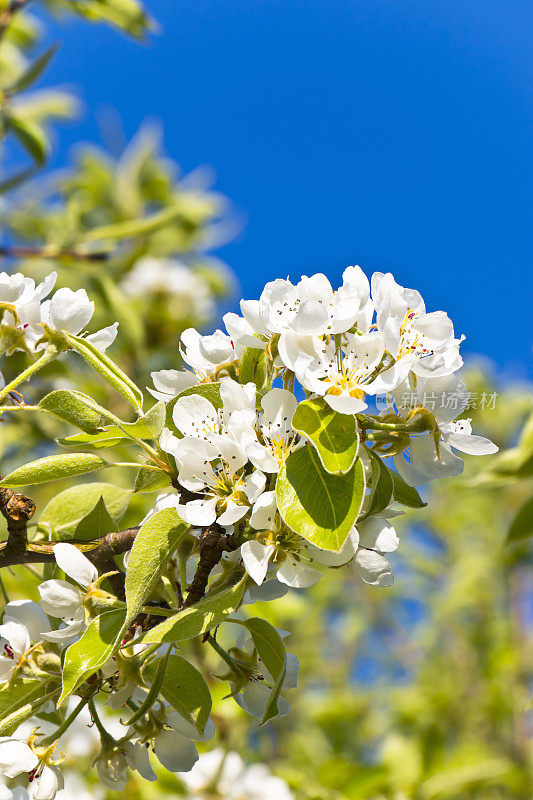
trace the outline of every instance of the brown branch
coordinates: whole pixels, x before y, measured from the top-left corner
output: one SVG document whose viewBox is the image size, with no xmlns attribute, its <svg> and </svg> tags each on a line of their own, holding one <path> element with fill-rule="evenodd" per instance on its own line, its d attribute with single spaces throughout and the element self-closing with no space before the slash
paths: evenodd
<svg viewBox="0 0 533 800">
<path fill-rule="evenodd" d="M 77 545 L 84 554 L 99 570 L 106 571 L 116 570 L 116 566 L 113 560 L 114 556 L 120 555 L 131 549 L 139 528 L 133 527 L 123 531 L 110 533 L 93 542 L 82 541 L 71 539 L 66 542 L 70 544 Z M 0 543 L 0 568 L 27 563 L 49 563 L 54 561 L 53 546 L 59 542 L 28 542 L 26 549 L 18 553 L 8 552 L 8 542 Z"/>
<path fill-rule="evenodd" d="M 84 253 L 73 250 L 54 251 L 46 248 L 39 248 L 20 246 L 8 246 L 0 245 L 0 256 L 10 258 L 48 258 L 93 261 L 103 262 L 109 260 L 110 256 L 107 252 Z"/>
<path fill-rule="evenodd" d="M 188 592 L 184 607 L 189 607 L 204 597 L 211 571 L 219 562 L 224 552 L 230 552 L 236 549 L 239 545 L 233 535 L 228 536 L 218 523 L 214 523 L 205 530 L 200 541 L 200 556 L 196 571 Z"/>
<path fill-rule="evenodd" d="M 34 514 L 36 509 L 34 501 L 30 498 L 7 488 L 0 488 L 0 511 L 7 521 L 8 540 L 5 544 L 4 551 L 5 556 L 21 557 L 26 552 L 28 539 L 27 534 L 27 524 Z"/>
</svg>

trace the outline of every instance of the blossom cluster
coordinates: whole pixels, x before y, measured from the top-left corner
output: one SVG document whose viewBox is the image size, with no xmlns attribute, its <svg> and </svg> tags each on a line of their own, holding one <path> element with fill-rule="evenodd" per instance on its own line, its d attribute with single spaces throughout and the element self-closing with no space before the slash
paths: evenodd
<svg viewBox="0 0 533 800">
<path fill-rule="evenodd" d="M 324 274 L 304 277 L 296 284 L 280 279 L 267 284 L 258 300 L 242 300 L 241 313 L 224 315 L 225 329 L 204 336 L 192 327 L 182 333 L 180 351 L 187 368 L 153 371 L 150 392 L 157 404 L 143 416 L 141 391 L 103 353 L 116 337 L 117 324 L 90 335 L 84 334 L 95 308 L 83 290 L 60 289 L 47 301 L 55 281 L 54 272 L 40 285 L 21 275 L 0 275 L 0 337 L 7 355 L 18 349 L 58 353 L 77 348 L 94 368 L 136 408 L 142 430 L 111 415 L 115 426 L 84 429 L 82 444 L 98 448 L 121 438 L 140 448 L 145 461 L 115 465 L 139 468 L 135 488 L 144 469 L 166 485 L 142 520 L 132 550 L 124 555 L 126 600 L 100 587 L 110 573 L 100 574 L 93 562 L 72 543 L 53 541 L 54 572 L 39 584 L 40 604 L 27 600 L 8 602 L 0 629 L 0 693 L 22 679 L 57 678 L 67 666 L 78 675 L 68 688 L 64 673 L 61 699 L 79 691 L 80 710 L 88 703 L 102 743 L 96 766 L 102 784 L 119 791 L 125 788 L 129 769 L 155 781 L 150 752 L 167 770 L 190 774 L 190 789 L 200 789 L 197 744 L 215 736 L 209 705 L 202 725 L 159 691 L 176 642 L 166 628 L 157 636 L 166 616 L 176 623 L 204 597 L 205 620 L 189 638 L 204 634 L 229 667 L 230 695 L 242 710 L 263 723 L 289 712 L 285 692 L 296 685 L 298 659 L 285 651 L 286 631 L 261 630 L 276 658 L 269 662 L 250 617 L 249 606 L 259 600 L 277 600 L 290 590 L 313 586 L 328 570 L 346 567 L 366 584 L 388 588 L 394 582 L 388 555 L 400 546 L 393 520 L 404 512 L 399 507 L 424 505 L 415 487 L 435 478 L 459 475 L 464 468 L 459 452 L 481 456 L 498 450 L 490 440 L 472 433 L 471 420 L 462 417 L 470 395 L 457 373 L 461 366 L 460 344 L 447 313 L 427 310 L 419 292 L 398 285 L 391 274 L 375 273 L 370 283 L 359 266 L 345 269 L 341 286 L 335 291 Z M 0 738 L 0 773 L 11 783 L 12 797 L 51 800 L 62 787 L 56 739 L 37 730 L 25 737 L 18 733 Z M 167 511 L 170 521 L 146 547 L 161 551 L 164 561 L 144 570 L 135 548 Z M 132 716 L 118 734 L 109 732 L 97 714 L 94 697 L 105 692 L 106 715 Z M 231 613 L 230 621 L 247 629 L 224 649 L 210 633 Z M 103 613 L 118 614 L 117 640 L 113 648 L 98 632 Z M 176 521 L 186 546 L 163 549 Z M 210 757 L 219 775 L 234 768 L 213 750 Z M 129 617 L 133 583 L 144 602 Z M 216 600 L 224 591 L 236 599 L 227 608 Z M 164 620 L 149 623 L 148 605 Z M 62 727 L 77 719 L 77 706 Z M 56 477 L 66 474 L 63 460 Z M 215 556 L 205 548 L 212 539 Z M 28 466 L 38 473 L 40 461 Z"/>
</svg>

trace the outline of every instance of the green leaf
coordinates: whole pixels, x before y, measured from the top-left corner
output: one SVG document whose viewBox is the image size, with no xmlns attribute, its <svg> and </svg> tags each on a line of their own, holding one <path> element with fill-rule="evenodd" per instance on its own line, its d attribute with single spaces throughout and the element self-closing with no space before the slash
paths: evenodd
<svg viewBox="0 0 533 800">
<path fill-rule="evenodd" d="M 364 446 L 364 452 L 369 461 L 371 474 L 370 483 L 370 495 L 365 499 L 364 508 L 364 514 L 360 519 L 375 515 L 387 508 L 392 498 L 393 492 L 393 479 L 390 471 L 382 461 L 371 449 Z"/>
<path fill-rule="evenodd" d="M 507 542 L 510 543 L 525 539 L 533 535 L 533 496 L 520 508 L 513 520 L 508 533 Z"/>
<path fill-rule="evenodd" d="M 161 693 L 165 700 L 170 703 L 175 710 L 202 733 L 211 713 L 212 702 L 210 692 L 203 676 L 195 667 L 179 655 L 171 655 L 161 688 Z M 149 676 L 155 674 L 155 665 L 150 665 L 148 672 Z"/>
<path fill-rule="evenodd" d="M 294 414 L 292 422 L 293 428 L 308 437 L 318 454 L 321 462 L 326 471 L 333 474 L 343 474 L 349 471 L 354 464 L 357 457 L 359 438 L 356 419 L 351 415 L 340 414 L 332 409 L 322 397 L 306 400 L 299 403 Z"/>
<path fill-rule="evenodd" d="M 409 486 L 399 474 L 397 471 L 389 470 L 393 483 L 393 496 L 396 501 L 408 507 L 415 508 L 425 507 L 427 504 L 423 502 L 417 490 L 413 487 Z"/>
<path fill-rule="evenodd" d="M 59 440 L 61 444 L 69 446 L 80 444 L 92 444 L 97 449 L 114 446 L 120 442 L 131 441 L 132 437 L 136 439 L 158 439 L 165 422 L 165 403 L 160 401 L 144 415 L 134 422 L 130 423 L 123 422 L 119 420 L 120 424 L 111 425 L 100 431 L 82 435 L 76 435 Z"/>
<path fill-rule="evenodd" d="M 170 556 L 181 539 L 189 529 L 189 525 L 180 519 L 175 509 L 167 508 L 156 513 L 147 520 L 141 527 L 135 538 L 129 557 L 125 584 L 126 600 L 128 612 L 125 625 L 127 625 L 139 614 L 167 567 Z"/>
<path fill-rule="evenodd" d="M 31 64 L 24 72 L 9 88 L 6 92 L 11 95 L 23 91 L 33 84 L 40 76 L 57 50 L 58 45 L 54 44 L 49 48 Z"/>
<path fill-rule="evenodd" d="M 13 683 L 5 682 L 0 687 L 0 736 L 10 736 L 21 723 L 32 716 L 44 705 L 49 701 L 52 689 L 59 691 L 59 685 L 55 680 L 45 682 L 40 678 L 33 678 L 20 674 Z"/>
<path fill-rule="evenodd" d="M 110 385 L 114 388 L 138 411 L 142 410 L 143 397 L 141 391 L 121 369 L 114 363 L 110 357 L 103 353 L 90 342 L 83 338 L 72 334 L 64 333 L 71 347 L 82 356 L 87 363 Z"/>
<path fill-rule="evenodd" d="M 42 512 L 39 522 L 39 527 L 52 530 L 62 538 L 73 537 L 77 527 L 84 518 L 93 511 L 100 498 L 104 500 L 106 509 L 114 524 L 117 525 L 127 509 L 131 496 L 131 491 L 122 488 L 109 483 L 99 482 L 93 482 L 70 487 L 52 498 Z"/>
<path fill-rule="evenodd" d="M 249 630 L 259 657 L 274 680 L 274 684 L 260 724 L 264 724 L 278 715 L 278 701 L 285 678 L 287 657 L 284 643 L 277 631 L 271 624 L 258 617 L 246 620 L 245 625 Z"/>
<path fill-rule="evenodd" d="M 255 348 L 245 347 L 239 361 L 239 367 L 238 371 L 239 381 L 243 385 L 252 381 L 256 386 L 259 394 L 265 391 L 268 377 L 266 355 L 264 350 Z"/>
<path fill-rule="evenodd" d="M 142 466 L 136 477 L 134 487 L 134 492 L 139 493 L 145 493 L 157 491 L 167 488 L 171 485 L 170 477 L 168 473 L 163 470 L 157 469 L 148 469 Z"/>
<path fill-rule="evenodd" d="M 57 439 L 58 444 L 65 447 L 76 447 L 82 445 L 90 449 L 106 449 L 114 447 L 124 443 L 127 438 L 123 433 L 119 438 L 111 432 L 105 430 L 95 435 L 87 433 L 75 434 L 71 436 Z"/>
<path fill-rule="evenodd" d="M 343 475 L 333 475 L 325 471 L 314 448 L 307 444 L 291 454 L 280 470 L 276 486 L 276 493 L 279 511 L 285 523 L 294 531 L 315 545 L 326 550 L 340 551 L 357 517 L 363 500 L 365 484 L 363 466 L 359 458 L 349 472 Z"/>
<path fill-rule="evenodd" d="M 183 215 L 184 207 L 182 202 L 157 212 L 150 216 L 131 220 L 127 220 L 112 224 L 94 228 L 83 234 L 80 238 L 80 242 L 91 242 L 101 240 L 118 240 L 150 234 L 159 229 L 174 222 L 175 220 Z"/>
<path fill-rule="evenodd" d="M 184 390 L 177 396 L 167 403 L 166 410 L 166 426 L 171 428 L 171 430 L 176 430 L 172 417 L 172 413 L 175 403 L 179 398 L 196 394 L 206 398 L 217 409 L 222 408 L 222 402 L 220 394 L 220 382 L 200 384 L 190 387 Z"/>
<path fill-rule="evenodd" d="M 90 675 L 99 669 L 108 659 L 112 655 L 118 634 L 122 630 L 126 611 L 122 609 L 115 609 L 104 613 L 93 619 L 81 638 L 76 642 L 69 646 L 66 652 L 63 669 L 63 688 L 57 703 L 58 708 L 70 694 Z"/>
<path fill-rule="evenodd" d="M 100 497 L 93 509 L 81 520 L 76 527 L 73 538 L 85 541 L 92 541 L 101 537 L 113 531 L 117 531 L 117 527 L 113 519 L 108 512 L 104 499 Z"/>
<path fill-rule="evenodd" d="M 208 594 L 207 596 L 191 607 L 183 609 L 173 616 L 168 618 L 146 633 L 142 640 L 144 644 L 154 643 L 177 642 L 188 640 L 205 633 L 222 622 L 226 616 L 236 610 L 242 599 L 246 586 L 246 575 L 235 584 L 221 588 Z"/>
<path fill-rule="evenodd" d="M 7 128 L 11 130 L 24 148 L 39 166 L 43 166 L 46 160 L 50 147 L 49 140 L 41 126 L 30 120 L 10 114 L 4 113 L 4 119 Z"/>
<path fill-rule="evenodd" d="M 0 481 L 0 486 L 13 488 L 15 487 L 32 485 L 88 473 L 111 465 L 95 454 L 82 453 L 55 455 L 42 458 L 16 469 Z"/>
<path fill-rule="evenodd" d="M 38 404 L 39 408 L 62 420 L 69 422 L 87 433 L 95 434 L 101 426 L 102 421 L 108 421 L 105 415 L 105 409 L 101 409 L 91 398 L 86 398 L 81 393 L 65 390 L 56 390 L 45 396 Z"/>
</svg>

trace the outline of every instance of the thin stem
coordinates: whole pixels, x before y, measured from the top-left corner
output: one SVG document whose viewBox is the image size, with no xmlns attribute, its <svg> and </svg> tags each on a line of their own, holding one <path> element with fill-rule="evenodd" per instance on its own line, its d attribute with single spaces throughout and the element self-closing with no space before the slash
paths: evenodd
<svg viewBox="0 0 533 800">
<path fill-rule="evenodd" d="M 9 603 L 9 597 L 5 588 L 5 586 L 1 577 L 0 575 L 0 593 L 2 597 L 2 599 L 6 605 Z"/>
<path fill-rule="evenodd" d="M 89 702 L 89 698 L 83 697 L 71 713 L 55 731 L 50 734 L 38 743 L 38 747 L 46 747 L 59 739 L 62 734 L 66 731 L 85 706 Z"/>
<path fill-rule="evenodd" d="M 30 377 L 56 358 L 59 352 L 55 346 L 51 344 L 45 351 L 43 355 L 15 378 L 6 386 L 0 391 L 0 401 L 19 385 L 30 378 Z"/>
<path fill-rule="evenodd" d="M 387 423 L 381 423 L 367 417 L 363 419 L 358 418 L 361 423 L 365 429 L 370 429 L 381 430 L 391 432 L 410 432 L 405 424 Z"/>
<path fill-rule="evenodd" d="M 0 256 L 4 257 L 17 259 L 24 258 L 48 258 L 90 261 L 95 261 L 100 262 L 107 261 L 110 257 L 109 253 L 104 252 L 86 253 L 70 250 L 58 251 L 52 247 L 46 247 L 40 248 L 16 246 L 0 246 Z"/>
<path fill-rule="evenodd" d="M 214 637 L 209 633 L 206 640 L 210 645 L 225 662 L 230 668 L 234 673 L 240 675 L 242 671 L 229 655 L 218 643 Z"/>
<path fill-rule="evenodd" d="M 104 727 L 98 715 L 93 698 L 88 700 L 88 707 L 91 714 L 92 719 L 103 741 L 109 741 L 113 738 Z"/>
<path fill-rule="evenodd" d="M 180 581 L 181 591 L 185 593 L 188 589 L 187 575 L 186 568 L 186 560 L 182 553 L 180 553 L 179 556 Z"/>
</svg>

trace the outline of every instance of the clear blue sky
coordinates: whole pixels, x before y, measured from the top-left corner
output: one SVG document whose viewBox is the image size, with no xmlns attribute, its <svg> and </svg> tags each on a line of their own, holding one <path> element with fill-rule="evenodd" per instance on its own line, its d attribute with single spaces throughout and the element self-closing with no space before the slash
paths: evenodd
<svg viewBox="0 0 533 800">
<path fill-rule="evenodd" d="M 247 213 L 245 232 L 219 253 L 238 274 L 245 297 L 255 297 L 268 279 L 323 271 L 335 282 L 347 264 L 358 263 L 369 270 L 392 270 L 399 282 L 420 289 L 430 309 L 447 309 L 459 332 L 467 335 L 464 352 L 488 354 L 505 375 L 531 376 L 532 321 L 531 170 L 533 47 L 533 3 L 529 0 L 163 0 L 148 0 L 147 5 L 163 28 L 144 48 L 103 27 L 71 22 L 61 36 L 65 41 L 45 82 L 82 84 L 87 113 L 79 125 L 61 132 L 56 165 L 64 162 L 67 148 L 80 137 L 97 140 L 97 111 L 107 104 L 118 108 L 129 137 L 147 116 L 163 119 L 167 152 L 188 171 L 200 163 L 212 164 L 218 174 L 217 187 Z"/>
</svg>

